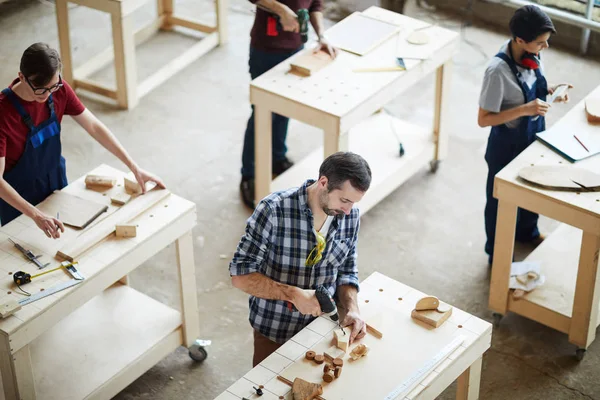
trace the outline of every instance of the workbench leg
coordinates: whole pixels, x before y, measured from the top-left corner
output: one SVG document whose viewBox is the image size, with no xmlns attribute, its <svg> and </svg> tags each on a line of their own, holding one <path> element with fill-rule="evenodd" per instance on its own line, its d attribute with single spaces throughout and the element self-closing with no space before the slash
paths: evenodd
<svg viewBox="0 0 600 400">
<path fill-rule="evenodd" d="M 482 364 L 482 357 L 480 357 L 468 368 L 460 375 L 457 381 L 457 385 L 456 400 L 475 400 L 479 399 L 480 383 Z"/>
<path fill-rule="evenodd" d="M 131 15 L 124 16 L 120 12 L 111 14 L 113 38 L 117 91 L 117 103 L 121 108 L 128 109 L 135 107 L 138 101 L 137 96 L 137 83 L 135 53 L 135 40 Z"/>
<path fill-rule="evenodd" d="M 73 71 L 73 67 L 71 49 L 69 29 L 69 20 L 67 0 L 56 0 L 55 4 L 56 6 L 56 15 L 61 59 L 63 67 L 62 68 L 62 78 L 66 81 L 74 88 L 76 88 L 76 84 L 74 80 Z"/>
<path fill-rule="evenodd" d="M 178 269 L 178 275 L 182 304 L 183 334 L 183 342 L 186 347 L 190 347 L 199 336 L 199 318 L 197 300 L 197 293 L 195 272 L 194 255 L 192 236 L 191 230 L 176 241 Z"/>
<path fill-rule="evenodd" d="M 489 308 L 495 312 L 505 314 L 507 310 L 509 290 L 510 271 L 513 258 L 517 211 L 517 206 L 508 202 L 500 200 L 498 204 L 498 208 L 494 249 L 493 263 L 491 275 L 490 289 Z"/>
<path fill-rule="evenodd" d="M 9 352 L 3 351 L 0 354 L 0 367 L 5 398 L 8 399 L 35 399 L 36 397 L 33 372 L 30 353 L 29 346 L 25 346 L 13 354 L 10 354 L 10 348 L 8 348 Z"/>
<path fill-rule="evenodd" d="M 594 341 L 597 324 L 600 283 L 600 276 L 598 273 L 598 269 L 600 242 L 600 236 L 595 235 L 587 232 L 583 232 L 575 291 L 571 322 L 569 332 L 569 341 L 575 344 L 581 348 L 586 348 Z"/>
<path fill-rule="evenodd" d="M 323 130 L 324 144 L 324 159 L 331 155 L 339 151 L 348 151 L 348 135 L 341 136 L 341 128 L 339 119 L 332 119 Z"/>
<path fill-rule="evenodd" d="M 435 146 L 434 161 L 439 161 L 447 157 L 449 134 L 444 124 L 448 122 L 447 118 L 449 105 L 449 98 L 452 70 L 452 62 L 451 60 L 438 67 L 436 74 L 435 100 L 434 109 L 434 125 L 433 129 Z"/>
<path fill-rule="evenodd" d="M 219 37 L 219 45 L 223 45 L 227 43 L 228 39 L 227 20 L 227 0 L 216 0 L 216 12 L 217 16 L 216 21 L 217 25 L 217 29 Z"/>
<path fill-rule="evenodd" d="M 254 105 L 255 129 L 255 206 L 270 193 L 271 174 L 272 164 L 272 122 L 271 111 L 259 105 Z"/>
<path fill-rule="evenodd" d="M 165 19 L 160 29 L 165 31 L 169 31 L 173 30 L 174 25 L 168 20 L 174 15 L 174 11 L 173 0 L 157 0 L 157 7 L 159 16 L 164 16 Z"/>
<path fill-rule="evenodd" d="M 126 275 L 119 280 L 119 281 L 122 285 L 129 286 L 130 286 L 130 280 L 129 275 Z"/>
</svg>

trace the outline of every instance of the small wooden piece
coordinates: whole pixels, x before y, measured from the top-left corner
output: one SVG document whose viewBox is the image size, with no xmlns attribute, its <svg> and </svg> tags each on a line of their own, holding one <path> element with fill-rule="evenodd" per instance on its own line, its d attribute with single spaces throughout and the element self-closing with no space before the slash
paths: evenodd
<svg viewBox="0 0 600 400">
<path fill-rule="evenodd" d="M 515 289 L 512 294 L 513 299 L 518 300 L 522 298 L 523 298 L 526 293 L 524 290 L 520 289 Z"/>
<path fill-rule="evenodd" d="M 117 180 L 116 178 L 110 176 L 92 175 L 87 175 L 85 179 L 85 183 L 87 188 L 112 188 L 116 184 Z"/>
<path fill-rule="evenodd" d="M 121 206 L 126 204 L 130 200 L 132 196 L 128 193 L 122 192 L 123 193 L 118 193 L 111 196 L 111 202 L 116 205 L 120 205 Z"/>
<path fill-rule="evenodd" d="M 332 365 L 331 365 L 327 363 L 325 363 L 323 368 L 323 372 L 326 373 L 333 369 Z"/>
<path fill-rule="evenodd" d="M 334 358 L 341 358 L 345 353 L 344 351 L 340 349 L 335 345 L 334 345 L 330 347 L 324 352 L 324 356 L 332 362 Z"/>
<path fill-rule="evenodd" d="M 413 318 L 421 321 L 435 328 L 440 326 L 451 316 L 452 312 L 452 308 L 450 308 L 445 312 L 440 312 L 436 310 L 424 310 L 420 311 L 416 310 L 416 309 L 412 311 L 411 316 Z"/>
<path fill-rule="evenodd" d="M 142 189 L 138 182 L 134 179 L 131 179 L 127 177 L 124 178 L 125 189 L 127 193 L 131 195 L 138 194 L 142 193 Z"/>
<path fill-rule="evenodd" d="M 315 359 L 316 353 L 313 351 L 307 351 L 305 355 L 305 357 L 307 360 L 311 360 L 311 361 Z"/>
<path fill-rule="evenodd" d="M 290 73 L 301 76 L 306 77 L 313 75 L 321 69 L 333 62 L 333 58 L 327 53 L 323 51 L 319 51 L 315 53 L 312 49 L 308 49 L 302 54 L 294 58 L 290 65 Z"/>
<path fill-rule="evenodd" d="M 328 383 L 331 383 L 335 378 L 334 372 L 330 370 L 328 372 L 324 373 L 323 378 L 324 381 Z"/>
<path fill-rule="evenodd" d="M 585 102 L 585 106 L 587 117 L 588 122 L 593 123 L 600 123 L 600 98 L 586 98 Z"/>
<path fill-rule="evenodd" d="M 429 35 L 425 32 L 419 31 L 415 31 L 410 34 L 407 38 L 408 43 L 415 45 L 423 45 L 428 44 L 430 40 Z"/>
<path fill-rule="evenodd" d="M 421 299 L 416 303 L 415 310 L 419 311 L 428 310 L 435 310 L 437 309 L 439 305 L 439 301 L 436 297 L 432 296 L 428 296 Z"/>
<path fill-rule="evenodd" d="M 347 351 L 349 339 L 350 337 L 350 331 L 344 327 L 343 330 L 338 328 L 334 330 L 334 338 L 336 342 L 337 347 L 345 352 Z"/>
<path fill-rule="evenodd" d="M 77 229 L 83 229 L 86 227 L 108 209 L 108 206 L 75 196 L 71 194 L 61 191 L 56 191 L 35 207 L 47 215 L 55 216 L 59 213 L 59 218 L 64 224 Z"/>
<path fill-rule="evenodd" d="M 314 360 L 317 364 L 321 364 L 323 363 L 325 359 L 323 355 L 319 354 L 317 355 L 315 355 Z"/>
<path fill-rule="evenodd" d="M 336 367 L 334 373 L 334 375 L 336 379 L 340 377 L 342 371 L 342 367 Z"/>
<path fill-rule="evenodd" d="M 0 318 L 5 318 L 20 310 L 21 309 L 21 305 L 15 300 L 11 300 L 5 303 L 1 304 L 0 305 Z"/>
<path fill-rule="evenodd" d="M 300 378 L 296 378 L 293 382 L 292 386 L 293 400 L 312 400 L 323 393 L 323 389 L 321 384 L 317 384 L 308 382 Z"/>
<path fill-rule="evenodd" d="M 137 235 L 137 226 L 135 225 L 116 225 L 116 235 L 117 237 L 128 238 L 136 237 Z"/>
<path fill-rule="evenodd" d="M 355 361 L 364 356 L 368 354 L 369 350 L 368 346 L 364 344 L 358 344 L 350 353 L 350 357 Z"/>
<path fill-rule="evenodd" d="M 340 358 L 335 358 L 332 363 L 334 367 L 343 367 L 344 363 L 342 359 Z"/>
<path fill-rule="evenodd" d="M 380 331 L 369 324 L 368 323 L 366 324 L 367 332 L 368 332 L 379 339 L 380 339 L 384 336 L 383 335 Z"/>
</svg>

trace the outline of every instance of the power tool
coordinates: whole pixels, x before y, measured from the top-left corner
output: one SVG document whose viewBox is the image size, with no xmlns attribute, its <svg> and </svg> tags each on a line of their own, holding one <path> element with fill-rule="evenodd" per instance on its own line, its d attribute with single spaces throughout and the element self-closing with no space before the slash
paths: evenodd
<svg viewBox="0 0 600 400">
<path fill-rule="evenodd" d="M 267 21 L 267 36 L 278 36 L 283 29 L 283 27 L 280 20 L 280 16 L 276 14 L 272 11 L 260 5 L 256 6 L 270 14 L 269 15 Z M 299 27 L 299 32 L 301 36 L 303 44 L 308 41 L 308 24 L 310 20 L 308 9 L 304 9 L 299 9 L 296 13 L 298 21 Z"/>
<path fill-rule="evenodd" d="M 333 321 L 337 323 L 340 329 L 345 333 L 340 324 L 338 310 L 335 302 L 328 291 L 323 285 L 318 285 L 315 291 L 315 295 L 321 307 L 322 315 L 327 316 Z M 292 312 L 295 308 L 291 302 L 288 302 L 288 309 Z"/>
</svg>

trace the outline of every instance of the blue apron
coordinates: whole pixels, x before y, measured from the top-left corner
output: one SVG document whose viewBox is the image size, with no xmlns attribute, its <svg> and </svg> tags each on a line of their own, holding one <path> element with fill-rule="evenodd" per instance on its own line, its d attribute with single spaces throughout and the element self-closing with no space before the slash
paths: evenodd
<svg viewBox="0 0 600 400">
<path fill-rule="evenodd" d="M 19 113 L 29 130 L 26 141 L 25 149 L 17 164 L 9 171 L 4 174 L 5 181 L 9 184 L 27 201 L 35 206 L 55 191 L 64 188 L 67 184 L 65 160 L 61 155 L 61 145 L 60 136 L 61 128 L 55 113 L 52 95 L 46 100 L 50 111 L 50 117 L 39 125 L 35 126 L 31 117 L 24 109 L 17 97 L 9 87 L 1 92 L 8 98 Z M 5 225 L 20 215 L 19 211 L 0 199 L 0 224 Z"/>
<path fill-rule="evenodd" d="M 536 133 L 545 130 L 545 119 L 542 115 L 536 120 L 532 117 L 521 117 L 518 128 L 510 128 L 504 124 L 492 127 L 487 146 L 485 157 L 488 167 L 488 173 L 486 189 L 485 226 L 487 238 L 485 249 L 491 265 L 495 237 L 498 200 L 493 197 L 494 176 L 514 159 L 536 139 Z M 502 52 L 495 55 L 507 63 L 521 87 L 524 96 L 525 104 L 538 98 L 545 101 L 548 91 L 547 82 L 539 68 L 535 70 L 536 80 L 530 89 L 526 84 L 513 59 L 506 54 Z M 516 231 L 516 240 L 525 242 L 530 241 L 539 236 L 539 231 L 537 227 L 538 214 L 522 209 L 518 209 Z"/>
</svg>

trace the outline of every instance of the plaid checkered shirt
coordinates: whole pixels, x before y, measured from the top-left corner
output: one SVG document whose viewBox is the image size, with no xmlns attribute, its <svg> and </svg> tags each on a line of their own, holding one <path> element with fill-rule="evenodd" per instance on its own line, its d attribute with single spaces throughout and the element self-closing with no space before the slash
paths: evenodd
<svg viewBox="0 0 600 400">
<path fill-rule="evenodd" d="M 311 267 L 305 266 L 306 258 L 317 243 L 313 228 L 313 216 L 308 204 L 307 188 L 315 181 L 309 179 L 301 187 L 273 193 L 261 201 L 257 206 L 252 216 L 248 219 L 246 228 L 229 267 L 231 276 L 248 274 L 258 272 L 277 282 L 305 289 L 313 289 L 322 284 L 334 296 L 337 287 L 341 285 L 351 285 L 359 289 L 357 261 L 357 244 L 359 228 L 359 210 L 354 207 L 349 215 L 334 217 L 326 237 L 326 245 L 321 261 Z M 250 296 L 249 300 L 250 314 L 249 319 L 251 326 L 268 338 L 278 343 L 284 343 L 315 319 L 310 315 L 303 315 L 295 309 L 289 310 L 285 301 L 264 299 Z"/>
</svg>

